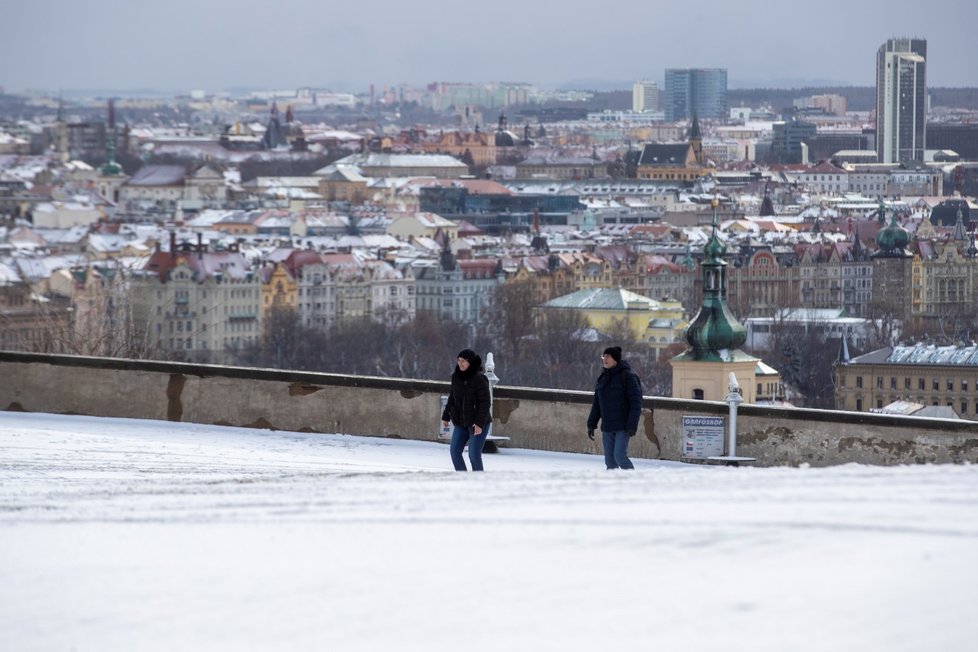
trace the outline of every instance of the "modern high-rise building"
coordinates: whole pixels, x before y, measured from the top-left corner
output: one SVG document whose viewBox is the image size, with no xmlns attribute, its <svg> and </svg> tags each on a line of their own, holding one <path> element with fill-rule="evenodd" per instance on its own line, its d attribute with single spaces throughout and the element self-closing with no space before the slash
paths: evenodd
<svg viewBox="0 0 978 652">
<path fill-rule="evenodd" d="M 772 130 L 773 134 L 771 148 L 772 162 L 797 164 L 811 162 L 808 150 L 811 139 L 817 134 L 817 128 L 815 124 L 797 120 L 773 123 Z"/>
<path fill-rule="evenodd" d="M 661 92 L 656 81 L 642 80 L 633 84 L 632 97 L 633 104 L 632 110 L 636 112 L 651 111 L 659 111 L 661 108 Z"/>
<path fill-rule="evenodd" d="M 665 69 L 664 104 L 665 120 L 670 121 L 685 120 L 697 115 L 701 118 L 725 119 L 728 113 L 727 96 L 727 70 L 718 68 L 706 69 Z"/>
<path fill-rule="evenodd" d="M 878 159 L 880 163 L 897 163 L 907 161 L 923 161 L 926 144 L 926 39 L 894 38 L 881 45 L 877 54 L 877 76 L 876 139 Z"/>
</svg>

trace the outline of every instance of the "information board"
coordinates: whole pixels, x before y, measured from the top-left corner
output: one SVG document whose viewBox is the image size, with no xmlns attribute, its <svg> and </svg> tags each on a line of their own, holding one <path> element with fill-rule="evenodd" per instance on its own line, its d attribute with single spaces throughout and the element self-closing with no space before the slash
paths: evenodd
<svg viewBox="0 0 978 652">
<path fill-rule="evenodd" d="M 682 419 L 683 437 L 683 457 L 689 459 L 704 459 L 716 456 L 722 456 L 724 452 L 724 416 L 692 416 L 684 415 Z"/>
</svg>

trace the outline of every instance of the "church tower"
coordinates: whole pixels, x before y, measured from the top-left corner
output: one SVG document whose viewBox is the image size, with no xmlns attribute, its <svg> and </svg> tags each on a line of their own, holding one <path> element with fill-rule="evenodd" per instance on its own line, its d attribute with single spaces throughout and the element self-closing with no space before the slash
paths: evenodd
<svg viewBox="0 0 978 652">
<path fill-rule="evenodd" d="M 96 181 L 96 186 L 100 194 L 111 202 L 118 203 L 120 198 L 120 188 L 127 180 L 122 167 L 116 160 L 117 133 L 115 119 L 114 101 L 110 99 L 108 105 L 108 121 L 106 131 L 106 162 L 98 170 Z"/>
<path fill-rule="evenodd" d="M 56 126 L 55 131 L 55 147 L 59 162 L 63 165 L 67 163 L 69 159 L 68 140 L 68 130 L 67 123 L 64 112 L 64 99 L 59 97 Z"/>
<path fill-rule="evenodd" d="M 907 320 L 910 316 L 913 254 L 906 250 L 910 240 L 909 234 L 896 220 L 896 212 L 892 210 L 889 224 L 877 232 L 876 239 L 878 250 L 872 255 L 873 265 L 873 295 L 878 298 L 875 302 L 876 312 L 894 319 Z M 878 209 L 881 222 L 885 222 L 885 206 L 881 200 Z"/>
<path fill-rule="evenodd" d="M 122 168 L 116 161 L 117 132 L 115 121 L 115 115 L 114 100 L 110 99 L 108 103 L 108 119 L 106 131 L 106 161 L 101 167 L 100 172 L 102 176 L 118 176 L 122 174 Z"/>
<path fill-rule="evenodd" d="M 704 249 L 705 256 L 702 264 L 703 301 L 699 311 L 687 327 L 684 336 L 690 348 L 670 360 L 673 371 L 672 398 L 723 401 L 728 393 L 729 372 L 734 372 L 741 387 L 744 400 L 749 403 L 756 402 L 757 367 L 760 360 L 737 349 L 746 341 L 746 331 L 730 312 L 726 302 L 727 278 L 727 263 L 723 258 L 728 250 L 718 237 L 717 200 L 713 199 L 712 234 Z"/>
</svg>

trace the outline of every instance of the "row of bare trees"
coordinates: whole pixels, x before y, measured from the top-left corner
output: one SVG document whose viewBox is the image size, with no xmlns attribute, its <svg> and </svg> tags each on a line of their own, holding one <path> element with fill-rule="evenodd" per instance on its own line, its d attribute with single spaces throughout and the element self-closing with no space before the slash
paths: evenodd
<svg viewBox="0 0 978 652">
<path fill-rule="evenodd" d="M 671 369 L 668 359 L 685 348 L 681 343 L 657 358 L 650 357 L 647 345 L 635 339 L 623 322 L 599 333 L 590 328 L 582 315 L 574 311 L 539 311 L 541 299 L 534 283 L 506 283 L 497 288 L 483 321 L 473 326 L 421 311 L 411 320 L 405 315 L 386 315 L 380 320 L 367 318 L 342 322 L 327 331 L 304 327 L 293 310 L 274 310 L 266 319 L 263 337 L 253 344 L 242 346 L 230 352 L 231 362 L 246 366 L 420 379 L 445 379 L 451 373 L 458 350 L 471 347 L 482 355 L 493 352 L 501 384 L 574 390 L 590 390 L 600 370 L 599 352 L 611 344 L 621 345 L 632 367 L 641 375 L 646 395 L 671 396 Z M 121 275 L 99 279 L 98 290 L 77 295 L 70 308 L 58 301 L 37 302 L 29 328 L 12 322 L 0 314 L 0 329 L 34 333 L 20 348 L 35 351 L 124 358 L 167 359 L 177 355 L 160 348 L 137 323 Z M 841 341 L 820 323 L 801 325 L 786 320 L 774 323 L 765 348 L 749 351 L 779 371 L 789 400 L 798 406 L 834 408 L 834 365 Z M 895 336 L 895 321 L 883 314 L 871 322 L 875 328 L 861 348 L 852 338 L 848 343 L 852 355 L 891 344 Z M 969 327 L 976 322 L 974 313 L 951 316 Z M 913 325 L 905 325 L 904 338 Z"/>
<path fill-rule="evenodd" d="M 611 333 L 595 334 L 581 314 L 573 311 L 535 312 L 536 300 L 531 284 L 513 283 L 498 287 L 484 321 L 473 326 L 422 311 L 410 320 L 390 317 L 379 321 L 367 318 L 342 322 L 326 332 L 302 326 L 294 311 L 274 310 L 266 321 L 265 333 L 259 341 L 233 351 L 234 363 L 248 366 L 407 378 L 445 380 L 454 368 L 457 352 L 470 347 L 483 356 L 492 351 L 501 384 L 574 390 L 590 390 L 601 369 L 599 353 L 609 344 L 621 345 L 632 367 L 641 375 L 646 394 L 665 395 L 671 394 L 671 372 L 665 360 L 649 360 L 647 349 L 633 338 L 623 323 L 614 326 Z"/>
</svg>

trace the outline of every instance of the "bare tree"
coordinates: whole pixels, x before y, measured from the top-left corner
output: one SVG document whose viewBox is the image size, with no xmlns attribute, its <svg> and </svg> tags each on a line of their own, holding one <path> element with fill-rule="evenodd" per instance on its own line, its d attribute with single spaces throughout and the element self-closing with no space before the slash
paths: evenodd
<svg viewBox="0 0 978 652">
<path fill-rule="evenodd" d="M 753 352 L 779 372 L 782 381 L 789 390 L 794 389 L 793 401 L 801 406 L 830 409 L 834 407 L 834 380 L 833 365 L 840 342 L 829 338 L 825 322 L 816 321 L 800 322 L 790 321 L 782 318 L 775 321 L 772 325 L 767 349 Z"/>
<path fill-rule="evenodd" d="M 523 355 L 518 374 L 514 374 L 522 384 L 533 386 L 570 389 L 586 389 L 592 386 L 597 357 L 595 344 L 587 339 L 588 323 L 582 314 L 576 311 L 561 311 L 544 312 L 538 317 L 536 331 L 533 337 L 533 356 Z"/>
<path fill-rule="evenodd" d="M 70 270 L 60 270 L 30 292 L 29 314 L 20 317 L 32 321 L 32 337 L 23 343 L 23 348 L 33 351 L 91 356 L 142 359 L 160 359 L 168 356 L 151 341 L 146 326 L 135 316 L 129 290 L 129 270 L 124 268 L 100 268 L 89 266 Z M 10 328 L 13 324 L 0 323 L 0 328 Z"/>
<path fill-rule="evenodd" d="M 503 346 L 505 355 L 516 357 L 521 355 L 522 344 L 534 330 L 534 309 L 537 304 L 536 291 L 531 281 L 506 282 L 495 288 L 490 305 L 488 322 L 490 335 L 494 337 L 499 346 Z"/>
</svg>

